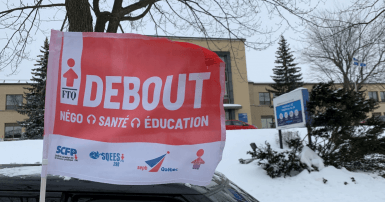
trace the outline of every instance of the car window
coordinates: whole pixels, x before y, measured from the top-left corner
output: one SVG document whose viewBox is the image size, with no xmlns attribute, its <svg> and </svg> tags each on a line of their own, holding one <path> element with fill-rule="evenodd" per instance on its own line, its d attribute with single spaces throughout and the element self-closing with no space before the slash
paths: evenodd
<svg viewBox="0 0 385 202">
<path fill-rule="evenodd" d="M 0 196 L 0 202 L 39 202 L 39 196 L 33 197 L 34 196 L 28 197 L 21 196 L 15 197 L 4 197 Z M 46 202 L 60 202 L 60 197 L 56 198 L 52 198 L 46 197 Z"/>
<path fill-rule="evenodd" d="M 70 196 L 70 200 L 72 202 L 123 202 L 140 202 L 144 201 L 159 202 L 186 202 L 186 200 L 181 197 L 177 196 L 160 196 L 142 195 L 144 196 L 136 195 L 127 195 L 123 196 L 107 194 L 101 194 L 103 195 L 99 195 L 85 196 L 77 195 L 71 198 Z"/>
<path fill-rule="evenodd" d="M 243 123 L 239 121 L 233 121 L 234 125 L 241 126 L 243 126 Z"/>
<path fill-rule="evenodd" d="M 246 192 L 240 188 L 232 182 L 230 182 L 227 191 L 231 193 L 233 198 L 238 202 L 258 202 L 258 200 L 257 200 Z"/>
<path fill-rule="evenodd" d="M 20 197 L 0 197 L 0 202 L 25 202 L 23 201 L 28 202 L 38 202 L 38 199 L 34 198 Z"/>
<path fill-rule="evenodd" d="M 225 125 L 233 125 L 232 122 L 233 121 L 227 121 L 226 120 Z"/>
<path fill-rule="evenodd" d="M 213 201 L 216 202 L 225 202 L 223 201 L 230 202 L 259 202 L 255 198 L 251 196 L 231 182 L 225 188 L 220 191 L 208 197 Z"/>
</svg>

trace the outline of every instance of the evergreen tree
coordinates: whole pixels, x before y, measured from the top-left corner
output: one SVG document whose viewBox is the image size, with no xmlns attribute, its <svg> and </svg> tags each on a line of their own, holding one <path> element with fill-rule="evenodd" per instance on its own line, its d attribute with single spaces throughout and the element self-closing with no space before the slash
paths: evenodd
<svg viewBox="0 0 385 202">
<path fill-rule="evenodd" d="M 278 50 L 276 52 L 276 58 L 275 63 L 279 65 L 272 69 L 275 76 L 271 76 L 275 83 L 269 86 L 274 90 L 267 89 L 268 92 L 275 93 L 276 96 L 278 96 L 291 91 L 299 87 L 303 86 L 302 78 L 302 74 L 298 72 L 300 72 L 301 68 L 297 67 L 297 63 L 294 63 L 294 58 L 292 53 L 290 50 L 289 45 L 286 40 L 282 35 L 281 38 L 278 44 L 279 44 Z"/>
<path fill-rule="evenodd" d="M 38 55 L 37 65 L 36 63 L 37 68 L 31 70 L 33 75 L 31 80 L 34 82 L 30 84 L 30 87 L 23 88 L 29 91 L 23 94 L 26 101 L 18 110 L 19 114 L 28 115 L 27 119 L 18 123 L 26 129 L 26 131 L 23 135 L 23 138 L 28 139 L 37 139 L 43 137 L 44 125 L 44 115 L 45 101 L 46 85 L 47 67 L 49 51 L 49 43 L 47 37 L 44 42 L 44 45 L 40 51 L 43 55 Z"/>
<path fill-rule="evenodd" d="M 385 123 L 375 116 L 368 119 L 367 114 L 380 107 L 376 101 L 371 99 L 367 100 L 364 92 L 359 88 L 356 92 L 355 90 L 337 89 L 332 81 L 328 83 L 321 83 L 314 86 L 310 94 L 310 98 L 307 104 L 307 110 L 311 116 L 311 129 L 310 133 L 315 141 L 309 147 L 315 151 L 319 156 L 323 158 L 325 165 L 331 165 L 339 168 L 344 167 L 350 170 L 364 169 L 367 170 L 385 170 L 385 139 L 382 135 L 385 129 Z M 363 126 L 360 122 L 366 119 L 369 126 Z"/>
</svg>

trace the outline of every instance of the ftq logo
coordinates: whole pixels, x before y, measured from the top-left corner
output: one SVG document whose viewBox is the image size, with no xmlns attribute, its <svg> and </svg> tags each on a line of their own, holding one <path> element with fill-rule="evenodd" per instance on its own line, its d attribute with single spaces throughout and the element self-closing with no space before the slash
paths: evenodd
<svg viewBox="0 0 385 202">
<path fill-rule="evenodd" d="M 171 172 L 178 171 L 178 168 L 168 168 L 162 167 L 163 161 L 164 161 L 167 154 L 171 154 L 170 153 L 168 150 L 167 153 L 156 158 L 146 161 L 145 160 L 146 164 L 151 168 L 149 168 L 146 166 L 138 166 L 137 169 L 140 170 L 144 171 L 145 170 L 150 169 L 149 172 L 157 172 L 160 170 L 164 172 Z"/>
<path fill-rule="evenodd" d="M 81 59 L 83 48 L 83 40 L 82 33 L 66 33 L 67 37 L 64 37 L 63 42 L 63 49 L 60 67 L 61 69 L 60 73 L 61 77 L 60 90 L 60 102 L 65 104 L 74 105 L 78 105 L 78 98 L 81 81 Z"/>
<path fill-rule="evenodd" d="M 93 159 L 99 159 L 100 156 L 102 161 L 103 160 L 104 160 L 108 162 L 113 162 L 113 166 L 115 166 L 119 167 L 120 163 L 120 162 L 124 162 L 124 154 L 116 153 L 100 153 L 97 151 L 93 151 L 88 155 Z"/>
<path fill-rule="evenodd" d="M 78 161 L 77 152 L 77 150 L 73 148 L 65 147 L 61 146 L 57 146 L 56 154 L 55 155 L 55 159 L 66 161 Z"/>
</svg>

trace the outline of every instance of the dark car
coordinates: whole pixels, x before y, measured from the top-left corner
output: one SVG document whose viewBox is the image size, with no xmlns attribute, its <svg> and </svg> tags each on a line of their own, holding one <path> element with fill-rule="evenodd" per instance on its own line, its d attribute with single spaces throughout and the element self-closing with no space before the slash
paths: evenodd
<svg viewBox="0 0 385 202">
<path fill-rule="evenodd" d="M 223 174 L 216 172 L 214 175 L 210 184 L 206 186 L 198 186 L 187 184 L 177 183 L 154 185 L 115 185 L 82 180 L 72 178 L 67 180 L 57 176 L 48 176 L 46 190 L 46 202 L 53 202 L 115 202 L 132 201 L 177 202 L 228 202 L 258 202 L 258 201 L 226 178 Z M 0 202 L 39 202 L 40 180 L 40 175 L 9 177 L 0 175 Z"/>
<path fill-rule="evenodd" d="M 239 120 L 226 120 L 225 124 L 226 126 L 226 130 L 233 130 L 250 129 L 259 129 L 256 126 L 249 124 Z"/>
</svg>

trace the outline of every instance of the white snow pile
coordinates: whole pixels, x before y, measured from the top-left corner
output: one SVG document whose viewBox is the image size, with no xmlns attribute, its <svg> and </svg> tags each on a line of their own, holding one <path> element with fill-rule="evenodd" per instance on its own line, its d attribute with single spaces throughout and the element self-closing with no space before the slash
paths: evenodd
<svg viewBox="0 0 385 202">
<path fill-rule="evenodd" d="M 216 169 L 236 184 L 260 201 L 265 202 L 333 202 L 337 201 L 342 202 L 360 202 L 364 201 L 377 202 L 385 202 L 385 179 L 376 175 L 368 173 L 349 172 L 345 169 L 337 169 L 331 166 L 325 167 L 318 172 L 312 172 L 310 173 L 306 170 L 293 177 L 270 178 L 262 168 L 255 161 L 249 164 L 240 164 L 238 160 L 239 158 L 247 159 L 252 157 L 245 152 L 251 151 L 250 143 L 254 142 L 258 147 L 263 146 L 265 141 L 271 144 L 272 149 L 279 151 L 283 151 L 276 142 L 275 137 L 277 130 L 273 129 L 258 129 L 254 130 L 241 130 L 227 131 L 226 144 L 223 153 L 222 160 Z M 42 140 L 30 140 L 28 141 L 0 142 L 0 164 L 21 163 L 32 163 L 41 162 L 42 148 Z M 39 175 L 41 171 L 41 166 L 27 166 L 29 167 L 5 168 L 0 170 L 0 175 L 14 176 L 31 175 Z M 301 161 L 307 164 L 323 168 L 323 161 L 312 151 L 308 148 L 304 146 L 304 151 L 301 155 Z M 306 135 L 306 129 L 298 129 L 302 138 Z"/>
<path fill-rule="evenodd" d="M 0 169 L 0 175 L 3 175 L 11 177 L 19 176 L 40 175 L 41 173 L 41 166 L 26 166 L 22 167 L 6 168 Z"/>
<path fill-rule="evenodd" d="M 15 163 L 20 164 L 41 164 L 42 159 L 42 155 L 43 141 L 41 140 L 25 140 L 23 141 L 1 141 L 0 144 L 0 150 L 1 154 L 0 159 L 0 164 L 11 164 Z"/>
<path fill-rule="evenodd" d="M 300 155 L 300 161 L 308 166 L 308 168 L 312 169 L 312 166 L 314 166 L 318 168 L 318 170 L 322 170 L 324 167 L 323 159 L 318 156 L 315 152 L 308 147 L 306 146 L 304 146 Z"/>
</svg>

